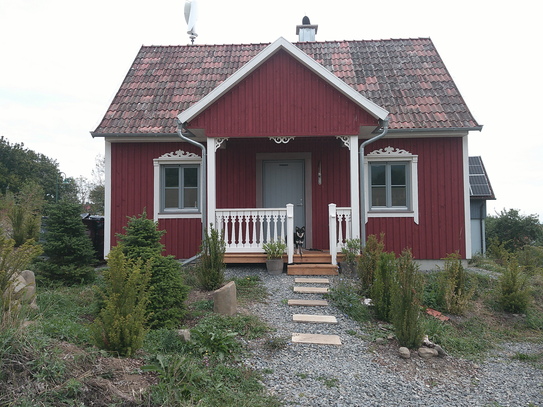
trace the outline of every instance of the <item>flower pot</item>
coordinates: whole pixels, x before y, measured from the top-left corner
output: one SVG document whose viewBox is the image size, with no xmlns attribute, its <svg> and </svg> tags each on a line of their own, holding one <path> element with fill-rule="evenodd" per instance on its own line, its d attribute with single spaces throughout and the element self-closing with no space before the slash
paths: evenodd
<svg viewBox="0 0 543 407">
<path fill-rule="evenodd" d="M 266 260 L 266 266 L 269 273 L 274 275 L 278 275 L 282 273 L 283 271 L 283 265 L 284 263 L 282 258 L 278 258 L 280 259 L 272 259 Z"/>
</svg>

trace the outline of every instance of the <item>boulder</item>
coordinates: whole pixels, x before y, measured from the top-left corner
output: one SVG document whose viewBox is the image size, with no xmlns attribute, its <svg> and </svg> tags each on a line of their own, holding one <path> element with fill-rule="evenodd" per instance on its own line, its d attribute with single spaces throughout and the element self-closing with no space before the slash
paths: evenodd
<svg viewBox="0 0 543 407">
<path fill-rule="evenodd" d="M 10 280 L 10 284 L 7 289 L 3 294 L 5 299 L 9 299 L 12 303 L 29 305 L 33 309 L 38 309 L 36 301 L 36 289 L 35 276 L 33 272 L 29 270 L 25 270 L 13 275 Z"/>
<path fill-rule="evenodd" d="M 235 315 L 237 311 L 237 294 L 235 282 L 231 281 L 222 287 L 213 292 L 214 312 L 225 315 Z"/>
<path fill-rule="evenodd" d="M 183 342 L 190 342 L 191 336 L 190 330 L 188 329 L 180 329 L 179 331 L 178 329 L 178 334 Z"/>
<path fill-rule="evenodd" d="M 441 346 L 437 344 L 435 344 L 434 349 L 437 350 L 438 354 L 439 357 L 443 357 L 447 356 L 447 353 L 443 350 Z"/>
<path fill-rule="evenodd" d="M 435 348 L 421 347 L 418 351 L 419 356 L 426 359 L 429 358 L 437 357 L 438 356 L 438 352 Z"/>
<path fill-rule="evenodd" d="M 399 353 L 400 357 L 404 358 L 405 359 L 409 359 L 411 356 L 409 349 L 405 347 L 400 347 L 399 349 Z"/>
</svg>

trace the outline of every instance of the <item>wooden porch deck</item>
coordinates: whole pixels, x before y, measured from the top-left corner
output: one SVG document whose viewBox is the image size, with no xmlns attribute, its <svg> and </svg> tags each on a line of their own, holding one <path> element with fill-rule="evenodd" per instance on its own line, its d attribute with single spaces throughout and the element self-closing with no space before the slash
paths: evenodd
<svg viewBox="0 0 543 407">
<path fill-rule="evenodd" d="M 327 251 L 322 251 L 304 250 L 302 255 L 295 254 L 293 260 L 293 264 L 287 264 L 287 274 L 292 275 L 338 275 L 338 266 L 331 264 L 331 254 Z M 257 264 L 266 262 L 266 253 L 226 253 L 223 261 L 227 264 Z M 338 253 L 337 258 L 338 262 L 342 260 L 344 254 Z M 288 262 L 286 253 L 283 257 L 284 263 Z"/>
</svg>

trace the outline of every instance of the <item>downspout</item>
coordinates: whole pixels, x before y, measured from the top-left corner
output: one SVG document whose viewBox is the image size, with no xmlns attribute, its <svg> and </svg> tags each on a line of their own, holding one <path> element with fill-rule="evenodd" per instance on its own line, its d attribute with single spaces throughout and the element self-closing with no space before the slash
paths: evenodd
<svg viewBox="0 0 543 407">
<path fill-rule="evenodd" d="M 366 238 L 366 229 L 365 220 L 366 216 L 365 199 L 365 177 L 364 158 L 365 154 L 364 150 L 366 146 L 384 137 L 388 133 L 389 119 L 388 115 L 383 122 L 383 129 L 381 133 L 367 140 L 360 145 L 359 152 L 359 180 L 360 186 L 359 190 L 360 198 L 360 207 L 361 211 L 360 216 L 361 247 L 363 248 L 365 246 Z"/>
<path fill-rule="evenodd" d="M 188 135 L 195 137 L 194 133 L 193 133 L 186 127 L 186 123 L 182 123 L 177 119 L 177 132 L 180 138 L 185 141 L 195 146 L 200 148 L 202 151 L 201 178 L 201 187 L 202 191 L 201 196 L 202 220 L 202 238 L 204 237 L 207 224 L 207 192 L 206 188 L 207 182 L 207 176 L 206 172 L 207 164 L 207 158 L 206 149 L 204 145 L 186 136 Z M 195 260 L 200 257 L 200 253 L 183 262 L 182 265 L 187 264 Z"/>
</svg>

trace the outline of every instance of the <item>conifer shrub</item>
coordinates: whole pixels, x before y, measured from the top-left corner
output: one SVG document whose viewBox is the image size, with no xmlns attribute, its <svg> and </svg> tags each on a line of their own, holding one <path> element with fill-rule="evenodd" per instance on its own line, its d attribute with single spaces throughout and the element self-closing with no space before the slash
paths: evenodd
<svg viewBox="0 0 543 407">
<path fill-rule="evenodd" d="M 129 218 L 124 234 L 116 235 L 122 246 L 123 253 L 126 257 L 134 261 L 140 259 L 145 262 L 150 262 L 151 272 L 151 278 L 149 290 L 149 302 L 147 306 L 147 313 L 148 323 L 151 328 L 174 328 L 178 326 L 186 314 L 186 307 L 185 303 L 189 290 L 185 284 L 180 269 L 180 265 L 173 256 L 163 256 L 164 245 L 159 241 L 165 232 L 158 229 L 157 223 L 147 217 L 145 210 L 141 215 Z"/>
<path fill-rule="evenodd" d="M 95 260 L 95 253 L 90 239 L 86 233 L 86 229 L 81 219 L 79 205 L 65 201 L 50 205 L 47 212 L 48 217 L 45 224 L 46 230 L 44 237 L 45 242 L 43 246 L 46 260 L 37 263 L 36 267 L 38 271 L 37 277 L 43 277 L 49 280 L 61 281 L 68 284 L 75 284 L 93 281 L 95 274 L 93 266 Z"/>
<path fill-rule="evenodd" d="M 225 266 L 224 262 L 225 246 L 224 238 L 220 234 L 218 230 L 211 225 L 210 231 L 205 231 L 200 250 L 200 260 L 196 270 L 198 282 L 201 288 L 208 291 L 212 291 L 221 287 L 224 283 L 224 274 Z"/>
<path fill-rule="evenodd" d="M 396 261 L 395 254 L 391 252 L 389 253 L 381 253 L 374 277 L 374 281 L 371 290 L 371 296 L 377 318 L 387 322 L 391 322 L 392 291 L 395 278 L 396 278 Z"/>
<path fill-rule="evenodd" d="M 474 293 L 474 289 L 469 287 L 468 275 L 461 262 L 460 256 L 457 252 L 449 255 L 445 258 L 444 268 L 440 274 L 439 283 L 439 287 L 441 301 L 444 311 L 454 314 L 461 315 L 465 312 Z"/>
<path fill-rule="evenodd" d="M 507 263 L 505 270 L 500 277 L 499 282 L 499 287 L 500 293 L 499 298 L 499 302 L 504 311 L 514 313 L 522 313 L 526 311 L 528 307 L 530 298 L 527 281 L 527 277 L 522 268 L 515 257 L 511 257 Z"/>
<path fill-rule="evenodd" d="M 366 244 L 362 249 L 358 264 L 358 273 L 361 283 L 363 292 L 370 293 L 373 282 L 375 269 L 376 270 L 381 254 L 384 250 L 384 233 L 381 233 L 379 240 L 375 235 L 370 235 L 367 239 Z"/>
<path fill-rule="evenodd" d="M 421 314 L 420 310 L 423 291 L 423 279 L 418 270 L 418 266 L 413 260 L 410 250 L 404 250 L 401 255 L 397 260 L 397 272 L 392 291 L 392 322 L 395 329 L 396 336 L 401 346 L 412 348 L 418 347 L 422 343 L 423 332 Z"/>
<path fill-rule="evenodd" d="M 127 258 L 124 254 L 121 246 L 116 246 L 111 251 L 108 257 L 108 269 L 104 270 L 105 287 L 102 293 L 103 299 L 103 307 L 91 326 L 91 331 L 94 343 L 100 348 L 111 352 L 115 352 L 122 356 L 130 356 L 142 347 L 144 338 L 147 331 L 146 326 L 146 312 L 149 299 L 148 287 L 151 277 L 150 262 L 145 263 L 140 259 L 135 261 Z"/>
</svg>

